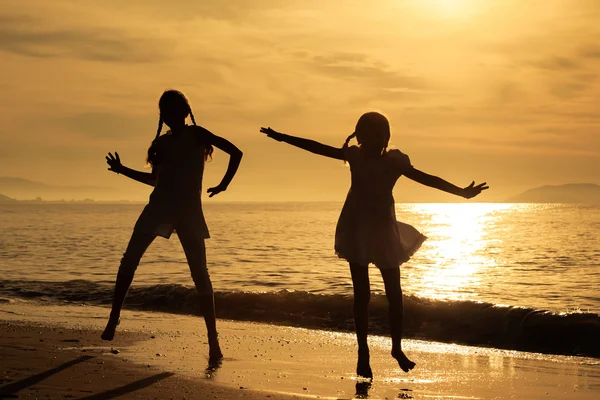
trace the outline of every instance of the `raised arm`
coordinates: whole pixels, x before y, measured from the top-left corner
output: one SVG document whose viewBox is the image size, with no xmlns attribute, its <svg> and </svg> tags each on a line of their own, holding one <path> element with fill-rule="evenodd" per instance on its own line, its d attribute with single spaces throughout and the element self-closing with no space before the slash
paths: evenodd
<svg viewBox="0 0 600 400">
<path fill-rule="evenodd" d="M 430 175 L 411 166 L 404 174 L 405 176 L 414 181 L 427 186 L 468 199 L 475 197 L 483 191 L 489 188 L 485 182 L 475 186 L 474 180 L 468 187 L 461 188 L 437 176 Z"/>
<path fill-rule="evenodd" d="M 204 128 L 200 127 L 202 129 L 201 133 L 205 141 L 228 154 L 230 157 L 227 170 L 220 183 L 216 186 L 208 189 L 209 197 L 212 197 L 220 192 L 225 191 L 237 172 L 239 166 L 243 155 L 242 151 L 232 143 L 226 139 L 213 134 Z"/>
<path fill-rule="evenodd" d="M 125 176 L 136 181 L 146 184 L 150 186 L 155 186 L 157 181 L 157 171 L 154 167 L 151 173 L 144 172 L 131 169 L 121 164 L 121 161 L 118 152 L 115 152 L 115 155 L 109 152 L 106 158 L 107 163 L 109 166 L 108 170 Z"/>
<path fill-rule="evenodd" d="M 293 136 L 281 133 L 269 128 L 262 127 L 260 132 L 264 133 L 269 137 L 275 140 L 284 142 L 307 151 L 323 156 L 340 160 L 344 160 L 344 153 L 342 149 L 323 144 L 316 141 Z"/>
</svg>

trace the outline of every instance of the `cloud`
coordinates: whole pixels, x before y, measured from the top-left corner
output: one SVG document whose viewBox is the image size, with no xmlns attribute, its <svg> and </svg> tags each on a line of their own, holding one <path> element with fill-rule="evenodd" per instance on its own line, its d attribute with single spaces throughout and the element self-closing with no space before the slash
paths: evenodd
<svg viewBox="0 0 600 400">
<path fill-rule="evenodd" d="M 583 47 L 580 52 L 580 56 L 589 59 L 596 59 L 600 60 L 600 46 L 596 44 L 591 44 L 593 45 L 588 45 Z"/>
<path fill-rule="evenodd" d="M 152 139 L 155 132 L 158 119 L 157 114 L 139 115 L 122 115 L 114 113 L 96 111 L 66 115 L 56 119 L 57 123 L 67 130 L 88 139 L 108 139 L 112 140 L 119 139 L 124 139 L 146 135 L 149 141 Z"/>
<path fill-rule="evenodd" d="M 421 134 L 417 136 L 411 137 L 411 141 L 422 144 L 432 149 L 437 148 L 456 148 L 464 150 L 475 149 L 491 153 L 532 154 L 596 156 L 600 155 L 600 137 L 591 134 L 594 128 L 569 129 L 541 128 L 527 129 L 523 127 L 517 127 L 515 132 L 510 135 L 501 135 L 497 132 L 485 130 L 476 135 Z"/>
<path fill-rule="evenodd" d="M 600 48 L 584 46 L 582 50 L 570 49 L 566 50 L 560 55 L 551 55 L 533 62 L 525 62 L 526 67 L 533 67 L 534 75 L 530 75 L 530 79 L 526 84 L 530 87 L 532 82 L 538 81 L 546 92 L 553 97 L 561 101 L 578 99 L 593 92 L 598 92 L 597 77 L 595 61 L 600 60 Z"/>
<path fill-rule="evenodd" d="M 555 56 L 556 57 L 551 57 L 532 63 L 532 65 L 541 69 L 557 71 L 570 71 L 579 69 L 582 67 L 580 63 L 570 58 L 565 57 L 561 57 Z"/>
<path fill-rule="evenodd" d="M 366 83 L 374 89 L 385 89 L 390 90 L 394 89 L 421 90 L 428 88 L 423 79 L 396 71 L 392 69 L 383 62 L 371 59 L 367 55 L 358 53 L 334 53 L 325 55 L 316 55 L 309 58 L 308 63 L 311 68 L 318 73 L 335 79 Z"/>
<path fill-rule="evenodd" d="M 142 166 L 144 153 L 156 130 L 156 100 L 162 89 L 173 87 L 183 90 L 189 97 L 198 122 L 248 149 L 248 159 L 242 173 L 245 188 L 261 185 L 261 177 L 279 164 L 266 162 L 276 157 L 290 167 L 303 172 L 305 154 L 272 144 L 256 133 L 256 127 L 264 123 L 332 144 L 340 144 L 360 113 L 373 109 L 385 112 L 390 118 L 396 141 L 419 150 L 434 168 L 444 168 L 446 153 L 497 154 L 499 159 L 512 161 L 494 168 L 507 179 L 524 176 L 513 164 L 519 162 L 531 171 L 554 169 L 550 164 L 536 165 L 530 154 L 567 154 L 588 156 L 597 171 L 600 121 L 597 104 L 600 93 L 597 17 L 575 4 L 549 1 L 541 8 L 516 0 L 498 0 L 493 12 L 453 21 L 430 17 L 433 9 L 421 6 L 400 8 L 379 0 L 368 6 L 335 0 L 245 0 L 215 1 L 179 0 L 168 3 L 159 0 L 101 1 L 102 6 L 74 0 L 24 2 L 20 0 L 4 0 L 0 20 L 0 68 L 10 77 L 0 84 L 0 100 L 4 100 L 5 127 L 0 130 L 0 162 L 11 153 L 20 155 L 1 164 L 5 173 L 64 180 L 114 179 L 103 167 L 104 150 L 115 150 Z M 546 126 L 582 130 L 578 132 L 531 133 Z M 220 174 L 225 157 L 217 157 L 213 170 Z M 299 194 L 309 183 L 297 184 Z M 40 161 L 53 168 L 38 168 Z M 243 189 L 248 196 L 255 196 L 251 189 Z M 305 182 L 299 172 L 293 178 Z"/>
<path fill-rule="evenodd" d="M 127 2 L 111 0 L 112 4 L 119 9 L 125 7 L 130 11 L 142 12 L 148 15 L 159 15 L 163 18 L 170 18 L 179 20 L 212 19 L 246 24 L 258 14 L 273 11 L 273 10 L 307 8 L 322 3 L 318 0 L 238 0 L 218 1 L 180 0 L 169 3 L 167 7 L 163 0 L 131 0 Z"/>
<path fill-rule="evenodd" d="M 522 101 L 527 98 L 527 92 L 520 82 L 518 83 L 513 79 L 504 77 L 498 82 L 493 84 L 490 90 L 490 97 L 488 100 L 488 104 L 495 106 L 509 106 L 516 101 Z"/>
<path fill-rule="evenodd" d="M 557 97 L 561 99 L 571 99 L 581 94 L 586 91 L 589 87 L 588 83 L 572 81 L 566 82 L 557 82 L 553 84 L 550 89 L 550 93 Z"/>
<path fill-rule="evenodd" d="M 39 21 L 28 17 L 27 16 L 4 16 L 0 18 L 0 50 L 20 55 L 38 58 L 71 58 L 92 61 L 128 63 L 147 63 L 156 61 L 156 54 L 164 51 L 166 47 L 164 41 L 147 38 L 134 37 L 122 31 L 111 29 L 70 29 L 46 27 L 40 27 Z"/>
</svg>

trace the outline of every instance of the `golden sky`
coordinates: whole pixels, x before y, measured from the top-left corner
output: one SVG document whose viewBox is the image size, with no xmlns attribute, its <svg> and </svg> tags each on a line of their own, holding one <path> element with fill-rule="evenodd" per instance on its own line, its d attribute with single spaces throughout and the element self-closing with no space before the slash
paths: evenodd
<svg viewBox="0 0 600 400">
<path fill-rule="evenodd" d="M 116 188 L 111 198 L 146 198 L 149 189 L 105 170 L 104 154 L 117 149 L 128 167 L 143 169 L 146 150 L 154 135 L 157 121 L 157 100 L 164 89 L 176 88 L 187 94 L 199 124 L 237 144 L 246 153 L 238 175 L 220 200 L 342 200 L 349 186 L 349 169 L 338 161 L 321 158 L 264 138 L 257 132 L 261 125 L 340 146 L 363 111 L 380 110 L 392 121 L 392 145 L 408 154 L 416 167 L 464 186 L 472 180 L 488 182 L 492 188 L 479 198 L 483 201 L 503 199 L 533 186 L 574 182 L 600 183 L 600 1 L 586 0 L 255 0 L 204 1 L 194 0 L 68 1 L 64 0 L 0 0 L 0 176 L 15 176 L 57 185 L 90 185 Z M 448 195 L 401 180 L 395 191 L 396 200 L 452 200 Z M 205 187 L 218 184 L 228 157 L 219 152 L 207 168 Z"/>
</svg>

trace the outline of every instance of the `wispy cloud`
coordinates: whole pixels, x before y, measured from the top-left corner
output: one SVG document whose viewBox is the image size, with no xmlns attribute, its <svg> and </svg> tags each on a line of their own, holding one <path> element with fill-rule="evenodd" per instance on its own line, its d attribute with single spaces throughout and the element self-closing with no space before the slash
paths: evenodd
<svg viewBox="0 0 600 400">
<path fill-rule="evenodd" d="M 155 131 L 157 118 L 158 113 L 141 115 L 118 114 L 110 112 L 90 112 L 70 114 L 56 118 L 56 122 L 65 130 L 73 133 L 78 136 L 93 140 L 116 140 L 125 137 L 130 139 L 142 136 L 147 136 L 150 140 Z"/>
<path fill-rule="evenodd" d="M 540 60 L 532 63 L 532 65 L 541 69 L 557 71 L 571 71 L 576 70 L 581 68 L 581 64 L 577 61 L 573 59 L 565 57 L 555 56 Z"/>
<path fill-rule="evenodd" d="M 427 87 L 423 78 L 395 70 L 390 67 L 381 61 L 374 60 L 365 54 L 355 53 L 331 53 L 333 54 L 319 55 L 312 56 L 308 61 L 311 68 L 317 73 L 329 76 L 331 78 L 342 80 L 350 80 L 364 83 L 374 89 L 394 89 L 421 90 Z"/>
<path fill-rule="evenodd" d="M 600 61 L 600 45 L 593 43 L 594 44 L 590 44 L 583 47 L 580 52 L 580 56 L 585 58 L 592 59 L 596 59 Z"/>
<path fill-rule="evenodd" d="M 375 0 L 367 4 L 337 0 L 241 0 L 221 1 L 107 0 L 97 3 L 72 0 L 1 0 L 0 31 L 0 68 L 6 77 L 0 84 L 0 114 L 4 122 L 0 130 L 0 169 L 42 179 L 108 179 L 102 164 L 105 149 L 115 149 L 139 163 L 156 128 L 156 100 L 164 88 L 179 88 L 187 94 L 199 122 L 245 146 L 256 178 L 275 168 L 263 160 L 284 160 L 292 178 L 301 180 L 308 155 L 268 142 L 254 132 L 259 124 L 268 124 L 329 143 L 340 143 L 361 113 L 376 108 L 390 117 L 394 136 L 408 152 L 413 145 L 438 170 L 445 170 L 447 159 L 462 157 L 463 152 L 494 154 L 501 165 L 490 165 L 483 156 L 480 167 L 507 179 L 521 179 L 524 173 L 503 162 L 514 159 L 537 176 L 554 176 L 556 155 L 586 158 L 590 170 L 598 170 L 600 115 L 597 104 L 600 97 L 600 48 L 597 42 L 600 3 L 583 0 L 549 0 L 545 1 L 495 0 L 471 3 L 479 12 L 461 14 L 461 6 L 452 7 L 452 11 L 423 6 L 420 1 Z M 258 178 L 244 184 L 272 194 L 269 184 Z M 560 168 L 577 177 L 578 167 L 575 163 Z M 531 154 L 547 159 L 536 165 Z M 8 159 L 6 149 L 21 156 Z M 43 169 L 34 167 L 41 163 L 55 167 Z M 307 186 L 298 185 L 298 192 L 305 192 Z"/>
<path fill-rule="evenodd" d="M 156 52 L 164 52 L 167 48 L 164 42 L 159 40 L 134 36 L 127 32 L 111 29 L 75 29 L 43 27 L 40 21 L 30 17 L 18 16 L 7 16 L 0 18 L 0 50 L 20 55 L 38 58 L 69 58 L 93 61 L 124 63 L 146 63 L 156 61 Z"/>
</svg>

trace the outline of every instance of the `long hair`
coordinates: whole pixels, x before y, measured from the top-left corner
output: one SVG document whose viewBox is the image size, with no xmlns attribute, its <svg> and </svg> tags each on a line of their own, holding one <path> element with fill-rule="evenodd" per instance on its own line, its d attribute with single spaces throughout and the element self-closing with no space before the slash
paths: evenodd
<svg viewBox="0 0 600 400">
<path fill-rule="evenodd" d="M 157 131 L 156 135 L 149 148 L 147 154 L 147 163 L 152 166 L 153 166 L 161 161 L 161 155 L 156 153 L 158 149 L 156 145 L 161 134 L 164 123 L 162 116 L 167 115 L 185 119 L 189 115 L 194 126 L 197 126 L 195 119 L 188 101 L 184 94 L 176 90 L 168 90 L 164 92 L 159 100 L 159 118 Z M 213 146 L 209 143 L 205 143 L 204 158 L 206 160 L 212 159 L 212 154 L 214 150 Z"/>
</svg>

